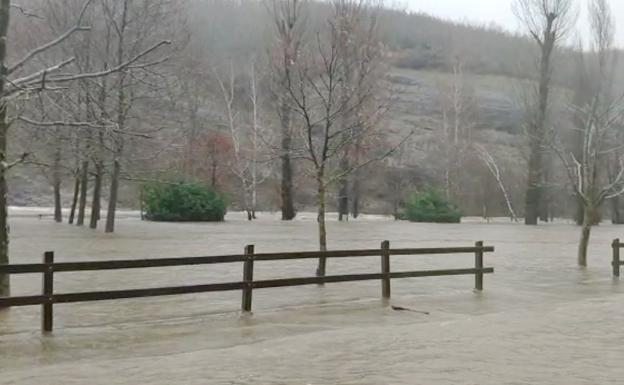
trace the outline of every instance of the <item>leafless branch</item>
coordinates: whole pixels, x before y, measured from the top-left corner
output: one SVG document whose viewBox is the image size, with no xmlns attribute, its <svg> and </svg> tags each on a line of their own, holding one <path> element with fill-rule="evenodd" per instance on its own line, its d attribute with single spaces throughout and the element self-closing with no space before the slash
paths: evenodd
<svg viewBox="0 0 624 385">
<path fill-rule="evenodd" d="M 7 69 L 7 74 L 9 75 L 22 67 L 30 60 L 37 55 L 63 42 L 74 33 L 78 31 L 86 31 L 90 30 L 90 27 L 81 25 L 82 20 L 86 11 L 92 0 L 86 0 L 81 10 L 75 25 L 70 28 L 64 33 L 52 40 L 34 49 L 27 54 L 15 64 Z"/>
</svg>

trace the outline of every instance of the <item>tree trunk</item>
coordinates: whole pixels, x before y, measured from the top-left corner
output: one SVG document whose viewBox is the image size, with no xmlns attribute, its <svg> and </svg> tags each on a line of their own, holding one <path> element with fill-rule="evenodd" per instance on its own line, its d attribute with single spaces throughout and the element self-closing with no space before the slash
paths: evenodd
<svg viewBox="0 0 624 385">
<path fill-rule="evenodd" d="M 251 201 L 251 215 L 252 219 L 256 219 L 257 198 L 257 184 L 255 172 L 256 172 L 254 168 L 253 174 L 254 173 L 252 184 Z"/>
<path fill-rule="evenodd" d="M 280 119 L 282 133 L 281 144 L 281 197 L 282 205 L 281 209 L 282 213 L 282 220 L 291 220 L 295 218 L 296 214 L 294 207 L 293 190 L 293 173 L 290 154 L 291 150 L 291 142 L 292 142 L 290 126 L 290 107 L 287 102 L 283 101 L 281 107 L 281 115 Z"/>
<path fill-rule="evenodd" d="M 539 208 L 539 217 L 540 221 L 544 222 L 548 222 L 550 217 L 550 209 L 551 211 L 550 202 L 549 180 L 550 176 L 550 165 L 548 160 L 544 161 L 543 159 L 543 165 L 542 180 L 540 189 Z"/>
<path fill-rule="evenodd" d="M 61 176 L 60 172 L 61 154 L 60 143 L 57 143 L 55 150 L 54 158 L 53 175 L 53 182 L 54 204 L 54 218 L 55 222 L 60 223 L 62 222 L 62 213 L 61 190 Z"/>
<path fill-rule="evenodd" d="M 538 205 L 539 207 L 539 220 L 543 222 L 548 222 L 550 215 L 550 200 L 548 184 L 549 173 L 549 169 L 548 165 L 544 164 L 542 166 L 544 170 L 542 173 L 542 180 L 540 188 L 540 197 Z"/>
<path fill-rule="evenodd" d="M 338 197 L 338 206 L 339 222 L 346 218 L 348 221 L 349 211 L 349 191 L 348 178 L 346 174 L 339 178 L 338 182 L 339 186 Z M 340 161 L 340 172 L 346 173 L 349 167 L 349 163 L 347 158 L 347 154 L 345 154 Z"/>
<path fill-rule="evenodd" d="M 98 222 L 100 218 L 101 204 L 101 198 L 103 171 L 103 166 L 99 161 L 95 163 L 95 174 L 93 194 L 91 209 L 90 223 L 89 227 L 96 230 Z"/>
<path fill-rule="evenodd" d="M 575 217 L 575 221 L 578 226 L 582 226 L 582 225 L 584 221 L 584 211 L 585 209 L 583 200 L 580 196 L 576 195 L 575 194 L 576 208 Z"/>
<path fill-rule="evenodd" d="M 56 180 L 55 179 L 53 188 L 54 190 L 54 218 L 55 222 L 60 223 L 61 223 L 63 219 L 62 217 L 62 213 L 61 190 L 61 184 L 60 180 Z"/>
<path fill-rule="evenodd" d="M 7 137 L 8 133 L 7 112 L 7 105 L 4 99 L 0 105 L 0 205 L 0 265 L 4 265 L 9 263 L 9 228 L 7 220 L 8 202 L 8 196 L 6 176 L 7 170 L 5 166 L 7 159 Z M 0 0 L 0 93 L 4 92 L 7 69 L 6 63 L 7 39 L 7 35 L 10 11 L 10 0 Z M 10 282 L 8 274 L 0 274 L 0 297 L 6 296 L 10 296 Z"/>
<path fill-rule="evenodd" d="M 215 189 L 216 189 L 217 185 L 217 162 L 215 161 L 213 161 L 211 168 L 211 187 Z"/>
<path fill-rule="evenodd" d="M 542 185 L 543 180 L 542 176 L 543 170 L 543 149 L 545 134 L 546 115 L 547 113 L 550 81 L 551 77 L 551 58 L 556 42 L 556 34 L 552 34 L 556 15 L 552 14 L 548 16 L 544 32 L 545 40 L 540 44 L 541 52 L 537 111 L 535 111 L 535 120 L 531 122 L 529 130 L 530 139 L 529 137 L 530 149 L 528 185 L 525 200 L 525 224 L 530 225 L 537 225 L 540 214 L 540 203 L 543 198 Z"/>
<path fill-rule="evenodd" d="M 326 192 L 321 178 L 319 182 L 317 197 L 318 205 L 318 217 L 317 217 L 319 236 L 319 243 L 320 251 L 323 252 L 327 251 L 327 237 L 325 216 L 326 212 Z M 318 266 L 316 273 L 317 277 L 324 277 L 326 272 L 326 258 L 322 255 L 319 259 Z"/>
<path fill-rule="evenodd" d="M 76 212 L 77 205 L 78 203 L 78 199 L 80 188 L 80 179 L 78 174 L 77 172 L 74 178 L 74 188 L 72 197 L 72 201 L 68 222 L 68 223 L 73 225 Z"/>
<path fill-rule="evenodd" d="M 540 186 L 541 182 L 541 168 L 542 162 L 541 145 L 539 141 L 533 138 L 529 141 L 531 142 L 529 166 L 528 186 L 525 198 L 525 225 L 537 225 L 538 223 L 540 200 L 541 202 L 541 190 Z"/>
<path fill-rule="evenodd" d="M 611 198 L 611 215 L 612 223 L 615 224 L 623 224 L 624 222 L 624 218 L 621 213 L 620 210 L 620 203 L 619 196 L 618 196 Z"/>
<path fill-rule="evenodd" d="M 0 165 L 0 265 L 9 264 L 9 228 L 7 216 L 8 212 L 8 192 L 6 176 L 6 168 Z M 6 161 L 8 125 L 6 119 L 6 104 L 0 107 L 0 159 L 4 165 Z M 0 274 L 0 297 L 6 297 L 10 296 L 10 279 L 8 274 Z M 0 8 L 0 32 L 2 29 L 2 21 L 8 19 L 8 1 L 2 1 L 2 8 Z M 0 41 L 0 51 L 3 51 L 2 43 Z"/>
<path fill-rule="evenodd" d="M 9 227 L 7 219 L 7 207 L 8 203 L 7 198 L 8 190 L 7 192 L 6 169 L 0 166 L 0 265 L 9 264 Z M 0 112 L 0 151 L 3 155 L 6 150 L 6 135 L 7 131 L 6 116 L 5 110 Z M 0 297 L 6 297 L 10 296 L 10 280 L 8 274 L 0 274 Z M 4 158 L 4 156 L 0 154 L 0 158 Z"/>
<path fill-rule="evenodd" d="M 90 161 L 86 160 L 82 162 L 81 169 L 81 175 L 79 205 L 77 223 L 78 226 L 82 226 L 84 223 L 86 206 L 87 200 L 88 178 L 88 170 L 89 162 Z"/>
<path fill-rule="evenodd" d="M 591 208 L 586 206 L 584 212 L 584 217 L 583 224 L 581 230 L 581 236 L 578 249 L 578 265 L 583 267 L 587 267 L 587 253 L 590 236 L 591 229 L 592 225 L 593 212 Z"/>
<path fill-rule="evenodd" d="M 119 159 L 114 159 L 113 170 L 111 180 L 107 216 L 106 221 L 105 232 L 110 233 L 114 232 L 115 226 L 115 218 L 118 195 L 119 184 L 120 170 L 120 164 Z"/>
<path fill-rule="evenodd" d="M 145 220 L 144 209 L 144 202 L 145 198 L 144 196 L 145 186 L 143 185 L 141 185 L 139 194 L 140 214 L 140 220 L 143 221 Z"/>
<path fill-rule="evenodd" d="M 119 186 L 121 169 L 121 161 L 124 149 L 124 138 L 122 133 L 125 127 L 126 114 L 129 112 L 132 101 L 129 105 L 126 100 L 125 85 L 126 73 L 122 71 L 119 77 L 117 87 L 117 98 L 116 103 L 117 113 L 117 117 L 116 121 L 119 132 L 114 138 L 114 154 L 113 169 L 109 193 L 109 198 L 105 230 L 106 233 L 113 233 L 115 229 L 115 220 Z M 121 12 L 121 20 L 117 30 L 118 37 L 117 46 L 117 54 L 116 61 L 119 66 L 124 60 L 124 48 L 126 28 L 128 27 L 128 12 L 129 0 L 124 0 Z"/>
<path fill-rule="evenodd" d="M 353 179 L 352 192 L 351 197 L 352 195 L 352 214 L 353 218 L 358 218 L 360 211 L 360 192 L 361 194 L 360 185 L 360 179 L 359 170 L 355 170 L 353 174 Z"/>
<path fill-rule="evenodd" d="M 482 216 L 488 223 L 490 219 L 489 212 L 489 204 L 490 200 L 488 195 L 487 193 L 489 190 L 489 179 L 486 175 L 484 182 L 485 189 L 482 195 L 482 203 L 481 201 L 482 209 Z"/>
<path fill-rule="evenodd" d="M 8 205 L 7 192 L 6 170 L 4 167 L 0 167 L 0 265 L 9 264 L 9 227 L 7 217 Z M 0 154 L 0 158 L 5 162 L 6 140 L 7 129 L 6 116 L 6 107 L 0 107 Z M 8 274 L 0 274 L 0 297 L 6 297 L 10 296 L 10 280 Z"/>
<path fill-rule="evenodd" d="M 393 215 L 395 220 L 399 220 L 401 216 L 400 213 L 401 188 L 401 182 L 399 178 L 393 185 L 393 196 L 392 200 L 393 210 Z"/>
</svg>

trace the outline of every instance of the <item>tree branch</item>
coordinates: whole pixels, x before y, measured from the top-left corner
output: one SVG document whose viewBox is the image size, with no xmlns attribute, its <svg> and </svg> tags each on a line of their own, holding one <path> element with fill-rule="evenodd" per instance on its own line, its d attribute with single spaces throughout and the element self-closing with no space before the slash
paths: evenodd
<svg viewBox="0 0 624 385">
<path fill-rule="evenodd" d="M 25 152 L 17 159 L 10 163 L 4 162 L 1 163 L 1 166 L 4 171 L 6 171 L 17 165 L 25 162 L 26 160 L 30 155 L 30 154 Z"/>
<path fill-rule="evenodd" d="M 170 40 L 164 40 L 146 49 L 135 56 L 119 65 L 103 71 L 62 76 L 48 78 L 47 81 L 53 83 L 68 82 L 83 79 L 89 79 L 107 76 L 113 73 L 121 71 L 125 69 L 143 57 L 162 46 L 171 44 Z M 136 65 L 132 68 L 138 68 L 143 67 L 140 65 Z"/>
<path fill-rule="evenodd" d="M 147 139 L 151 139 L 152 137 L 146 134 L 133 132 L 112 128 L 112 126 L 100 125 L 89 122 L 61 121 L 37 121 L 26 118 L 22 116 L 18 116 L 16 119 L 24 122 L 29 124 L 44 127 L 55 127 L 62 126 L 83 128 L 104 129 L 123 135 L 143 138 Z"/>
<path fill-rule="evenodd" d="M 15 64 L 7 69 L 7 75 L 11 74 L 23 66 L 31 59 L 35 56 L 59 44 L 65 40 L 75 32 L 80 31 L 87 31 L 91 29 L 91 27 L 85 26 L 80 25 L 85 12 L 92 0 L 87 0 L 83 6 L 77 20 L 76 24 L 61 35 L 54 39 L 38 47 L 31 51 L 27 54 Z"/>
</svg>

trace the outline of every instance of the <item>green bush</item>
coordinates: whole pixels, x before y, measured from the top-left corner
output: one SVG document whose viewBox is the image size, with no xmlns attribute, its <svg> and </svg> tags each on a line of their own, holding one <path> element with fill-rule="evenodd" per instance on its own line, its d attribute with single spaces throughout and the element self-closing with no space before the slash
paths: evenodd
<svg viewBox="0 0 624 385">
<path fill-rule="evenodd" d="M 198 183 L 188 182 L 173 184 L 152 184 L 145 186 L 143 194 L 143 201 L 146 219 L 154 221 L 169 221 L 173 222 L 192 221 L 198 222 L 205 221 L 223 221 L 226 211 L 226 202 L 223 196 L 219 193 L 208 187 Z"/>
<path fill-rule="evenodd" d="M 461 219 L 461 212 L 456 206 L 446 200 L 444 196 L 438 191 L 431 190 L 413 194 L 405 206 L 405 210 L 399 218 L 415 222 L 451 223 L 460 223 Z"/>
</svg>

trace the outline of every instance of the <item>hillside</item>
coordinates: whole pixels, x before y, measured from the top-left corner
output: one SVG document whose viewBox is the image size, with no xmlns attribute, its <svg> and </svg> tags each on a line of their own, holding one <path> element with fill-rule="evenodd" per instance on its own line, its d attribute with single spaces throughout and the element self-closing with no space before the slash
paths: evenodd
<svg viewBox="0 0 624 385">
<path fill-rule="evenodd" d="M 511 200 L 521 204 L 525 170 L 517 165 L 524 163 L 522 125 L 523 117 L 522 90 L 533 75 L 535 53 L 533 45 L 527 38 L 510 34 L 495 28 L 454 23 L 423 14 L 407 13 L 394 10 L 383 10 L 380 15 L 380 38 L 384 48 L 392 99 L 389 111 L 381 123 L 390 141 L 414 132 L 401 161 L 392 158 L 388 163 L 397 169 L 399 179 L 409 180 L 402 195 L 426 184 L 440 186 L 442 179 L 444 158 L 439 144 L 449 106 L 449 88 L 461 81 L 462 96 L 465 100 L 464 123 L 471 138 L 478 139 L 499 162 L 505 180 L 514 192 Z M 161 137 L 163 141 L 175 141 L 192 124 L 206 130 L 219 130 L 220 98 L 213 77 L 215 69 L 231 60 L 241 66 L 252 57 L 266 59 L 267 48 L 270 44 L 273 25 L 265 7 L 258 1 L 194 0 L 189 2 L 187 29 L 190 35 L 175 60 L 170 60 L 171 82 L 174 87 L 193 87 L 197 95 L 191 94 L 185 89 L 171 91 L 194 99 L 176 101 L 171 112 L 171 133 Z M 491 210 L 500 215 L 505 213 L 488 172 L 475 156 L 468 156 L 462 189 L 457 188 L 456 198 L 467 213 L 474 215 L 482 212 L 484 205 L 492 205 Z M 10 179 L 10 203 L 14 205 L 49 205 L 53 203 L 52 186 L 45 168 L 26 166 L 13 170 Z M 376 213 L 388 212 L 391 200 L 385 173 L 371 168 L 364 183 L 363 210 Z M 306 26 L 308 39 L 313 38 L 313 30 L 322 29 L 329 10 L 326 3 L 311 2 L 307 11 Z M 280 200 L 274 195 L 278 185 L 276 170 L 261 188 L 259 202 L 262 209 L 277 209 Z M 563 50 L 555 57 L 559 67 L 554 80 L 563 87 L 567 84 L 574 63 L 570 58 L 571 52 Z M 120 205 L 137 207 L 137 183 L 125 182 L 120 193 Z M 311 208 L 315 201 L 314 194 L 304 187 L 310 182 L 303 178 L 298 181 L 298 207 Z M 176 163 L 182 144 L 176 143 L 172 150 L 159 157 L 159 162 L 146 166 L 166 168 Z M 62 199 L 65 204 L 70 202 L 73 189 L 72 163 L 65 169 L 62 187 Z M 142 121 L 140 115 L 168 105 L 165 97 L 156 103 L 139 107 L 135 110 L 137 121 Z M 228 190 L 234 208 L 240 204 L 235 183 L 228 179 Z M 275 111 L 263 115 L 269 125 L 275 125 Z M 200 103 L 195 111 L 189 111 L 184 104 Z M 19 139 L 25 143 L 16 153 L 29 146 L 29 137 Z M 461 63 L 461 74 L 453 73 L 456 63 Z M 335 193 L 330 191 L 330 208 L 334 203 Z M 489 192 L 484 192 L 483 185 L 488 185 Z"/>
</svg>

